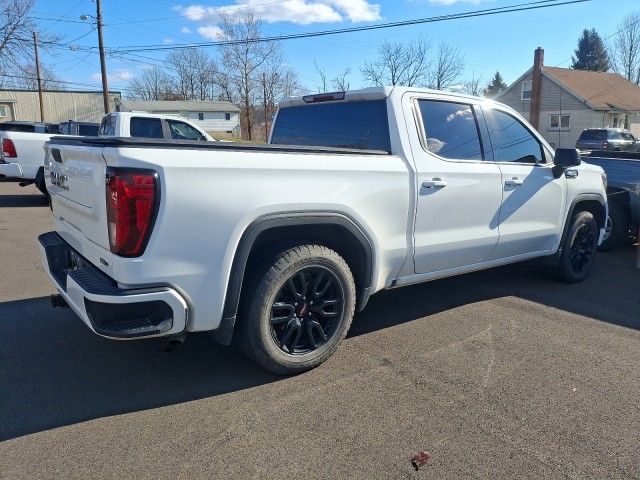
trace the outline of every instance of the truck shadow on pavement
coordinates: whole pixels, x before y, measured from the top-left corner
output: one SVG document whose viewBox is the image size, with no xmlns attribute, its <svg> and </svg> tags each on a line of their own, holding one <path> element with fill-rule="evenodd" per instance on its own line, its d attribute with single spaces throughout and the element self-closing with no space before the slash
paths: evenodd
<svg viewBox="0 0 640 480">
<path fill-rule="evenodd" d="M 159 350 L 162 343 L 152 341 L 130 342 L 114 342 L 94 336 L 70 310 L 51 309 L 48 297 L 0 303 L 0 403 L 0 441 L 45 430 L 103 417 L 170 405 L 254 387 L 279 380 L 239 355 L 234 349 L 218 345 L 206 334 L 190 334 L 182 348 L 168 354 Z M 598 255 L 594 274 L 583 284 L 565 285 L 551 279 L 545 267 L 534 263 L 519 264 L 381 293 L 373 297 L 368 307 L 355 318 L 350 337 L 368 333 L 426 317 L 451 308 L 504 296 L 515 296 L 603 321 L 636 329 L 640 329 L 640 294 L 640 271 L 633 269 L 633 250 Z"/>
<path fill-rule="evenodd" d="M 14 208 L 19 207 L 48 207 L 48 198 L 41 194 L 26 194 L 24 195 L 0 195 L 0 208 L 5 208 L 10 207 Z"/>
</svg>

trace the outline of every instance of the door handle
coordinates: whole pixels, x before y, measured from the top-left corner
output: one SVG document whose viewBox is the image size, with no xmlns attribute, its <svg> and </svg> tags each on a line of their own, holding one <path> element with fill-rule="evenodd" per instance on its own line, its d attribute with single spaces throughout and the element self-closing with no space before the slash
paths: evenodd
<svg viewBox="0 0 640 480">
<path fill-rule="evenodd" d="M 448 184 L 446 181 L 440 178 L 432 178 L 434 179 L 424 181 L 422 185 L 426 188 L 442 188 L 447 186 Z"/>
<path fill-rule="evenodd" d="M 515 177 L 512 177 L 514 178 L 505 181 L 505 186 L 511 187 L 515 187 L 520 186 L 523 184 L 523 180 L 519 178 Z"/>
</svg>

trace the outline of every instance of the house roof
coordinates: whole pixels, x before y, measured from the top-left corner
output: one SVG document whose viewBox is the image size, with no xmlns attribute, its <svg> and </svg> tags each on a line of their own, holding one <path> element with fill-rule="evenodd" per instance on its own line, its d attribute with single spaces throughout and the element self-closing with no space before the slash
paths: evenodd
<svg viewBox="0 0 640 480">
<path fill-rule="evenodd" d="M 126 100 L 121 103 L 121 111 L 146 111 L 155 112 L 159 111 L 164 112 L 178 112 L 182 111 L 195 112 L 238 112 L 241 110 L 231 103 L 226 101 L 162 101 L 158 100 L 150 101 L 130 101 Z"/>
<path fill-rule="evenodd" d="M 636 85 L 620 75 L 615 73 L 587 71 L 544 66 L 543 74 L 570 92 L 596 110 L 603 110 L 618 109 L 626 111 L 640 111 L 640 86 Z"/>
</svg>

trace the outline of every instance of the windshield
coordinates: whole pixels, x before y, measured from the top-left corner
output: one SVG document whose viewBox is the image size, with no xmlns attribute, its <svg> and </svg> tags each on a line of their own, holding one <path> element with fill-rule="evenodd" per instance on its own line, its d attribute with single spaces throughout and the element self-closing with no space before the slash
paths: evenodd
<svg viewBox="0 0 640 480">
<path fill-rule="evenodd" d="M 278 113 L 274 127 L 271 143 L 276 144 L 320 146 L 347 148 L 379 150 L 391 153 L 386 100 L 375 100 L 373 101 L 345 102 L 336 102 L 305 105 L 281 108 Z"/>
</svg>

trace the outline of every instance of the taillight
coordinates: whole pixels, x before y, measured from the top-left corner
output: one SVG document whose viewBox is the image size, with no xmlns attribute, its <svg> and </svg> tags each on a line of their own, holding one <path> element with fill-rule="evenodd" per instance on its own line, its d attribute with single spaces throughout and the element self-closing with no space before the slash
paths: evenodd
<svg viewBox="0 0 640 480">
<path fill-rule="evenodd" d="M 606 141 L 605 140 L 602 144 L 602 148 L 603 150 L 607 150 L 609 147 L 609 143 Z"/>
<path fill-rule="evenodd" d="M 12 140 L 7 138 L 3 138 L 2 143 L 2 153 L 3 157 L 10 158 L 15 158 L 17 157 L 17 153 L 15 147 L 15 146 Z"/>
<path fill-rule="evenodd" d="M 128 257 L 134 257 L 142 254 L 151 232 L 155 218 L 159 197 L 157 173 L 151 170 L 121 169 L 108 170 L 106 191 L 107 197 L 107 215 L 110 251 L 118 255 Z"/>
</svg>

